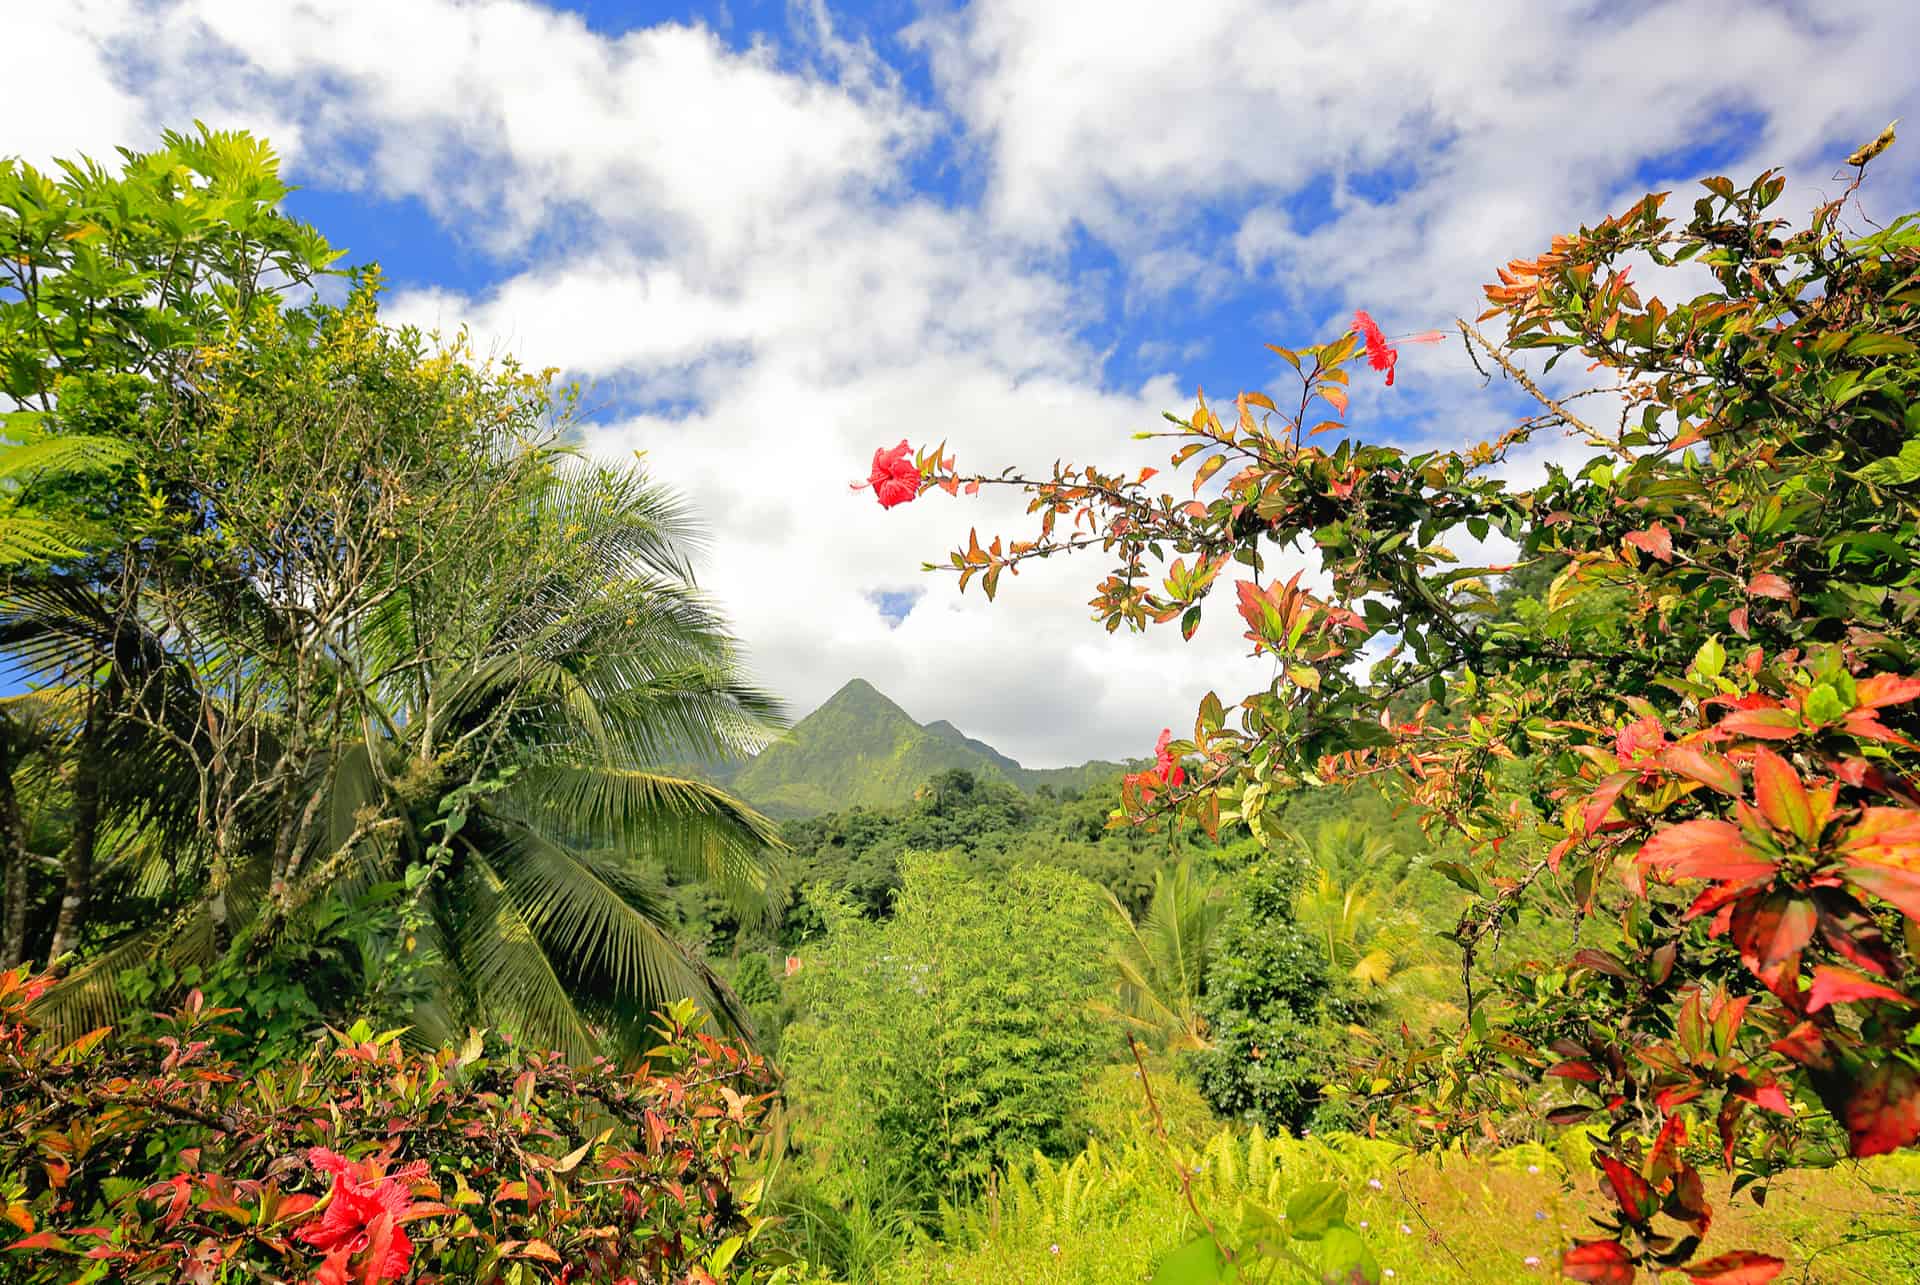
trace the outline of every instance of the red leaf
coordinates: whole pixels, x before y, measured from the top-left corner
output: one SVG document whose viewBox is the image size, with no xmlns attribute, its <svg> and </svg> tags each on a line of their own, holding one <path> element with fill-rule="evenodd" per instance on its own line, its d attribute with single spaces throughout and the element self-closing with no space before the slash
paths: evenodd
<svg viewBox="0 0 1920 1285">
<path fill-rule="evenodd" d="M 1724 820 L 1702 818 L 1666 828 L 1652 836 L 1642 847 L 1637 857 L 1640 864 L 1666 867 L 1673 876 L 1729 880 L 1756 878 L 1773 874 L 1776 867 L 1748 845 L 1738 826 Z"/>
<path fill-rule="evenodd" d="M 1781 600 L 1790 600 L 1793 595 L 1793 590 L 1786 580 L 1772 573 L 1761 573 L 1752 577 L 1747 586 L 1748 592 L 1753 595 Z"/>
<path fill-rule="evenodd" d="M 1889 1060 L 1869 1069 L 1856 1085 L 1841 1114 L 1850 1136 L 1850 1154 L 1857 1158 L 1892 1152 L 1920 1140 L 1920 1074 L 1903 1061 Z"/>
<path fill-rule="evenodd" d="M 1737 635 L 1743 638 L 1749 637 L 1749 609 L 1743 605 L 1729 612 L 1729 625 Z"/>
<path fill-rule="evenodd" d="M 8 1251 L 43 1249 L 61 1249 L 66 1247 L 67 1241 L 55 1231 L 47 1230 L 29 1236 L 6 1247 Z"/>
<path fill-rule="evenodd" d="M 1675 745 L 1662 752 L 1660 762 L 1670 771 L 1705 785 L 1721 793 L 1736 797 L 1741 791 L 1742 781 L 1738 770 L 1724 757 L 1689 746 Z"/>
<path fill-rule="evenodd" d="M 1561 1272 L 1567 1279 L 1601 1285 L 1633 1285 L 1636 1273 L 1634 1265 L 1625 1248 L 1616 1240 L 1581 1242 L 1561 1255 Z"/>
<path fill-rule="evenodd" d="M 1638 772 L 1624 772 L 1612 775 L 1605 779 L 1589 798 L 1583 811 L 1583 820 L 1586 833 L 1595 833 L 1624 789 L 1638 778 Z"/>
<path fill-rule="evenodd" d="M 1809 1021 L 1802 1021 L 1784 1036 L 1770 1045 L 1770 1049 L 1805 1067 L 1816 1070 L 1831 1070 L 1832 1058 L 1826 1047 L 1824 1033 L 1818 1025 Z"/>
<path fill-rule="evenodd" d="M 1668 1174 L 1676 1171 L 1679 1164 L 1679 1148 L 1687 1142 L 1687 1131 L 1684 1116 L 1676 1114 L 1668 1117 L 1662 1126 L 1650 1153 L 1650 1171 L 1656 1181 L 1662 1180 Z"/>
<path fill-rule="evenodd" d="M 1732 918 L 1731 932 L 1734 943 L 1745 953 L 1756 957 L 1761 968 L 1769 968 L 1804 948 L 1813 936 L 1818 920 L 1815 908 L 1809 900 L 1788 894 L 1778 894 L 1762 899 L 1749 900 L 1736 907 Z"/>
<path fill-rule="evenodd" d="M 1735 711 L 1724 718 L 1715 726 L 1721 731 L 1738 736 L 1770 740 L 1790 740 L 1801 732 L 1801 722 L 1798 713 L 1787 709 L 1767 708 Z"/>
<path fill-rule="evenodd" d="M 1851 970 L 1831 965 L 1817 965 L 1814 970 L 1812 983 L 1807 996 L 1806 1011 L 1810 1014 L 1836 1003 L 1844 1003 L 1865 1000 L 1884 1000 L 1912 1007 L 1914 1001 L 1901 992 L 1881 984 Z"/>
<path fill-rule="evenodd" d="M 1904 703 L 1920 697 L 1920 678 L 1908 678 L 1890 674 L 1875 674 L 1856 683 L 1856 697 L 1857 707 L 1880 708 L 1890 705 Z"/>
<path fill-rule="evenodd" d="M 1762 814 L 1775 829 L 1786 831 L 1804 840 L 1812 836 L 1813 816 L 1807 793 L 1795 771 L 1781 756 L 1763 748 L 1754 751 L 1755 800 Z"/>
<path fill-rule="evenodd" d="M 1638 1173 L 1610 1155 L 1601 1153 L 1594 1157 L 1604 1173 L 1614 1198 L 1625 1215 L 1633 1222 L 1644 1223 L 1658 1206 L 1658 1199 L 1649 1183 Z"/>
<path fill-rule="evenodd" d="M 1777 1083 L 1770 1080 L 1758 1083 L 1748 1082 L 1736 1076 L 1732 1092 L 1736 1098 L 1777 1114 L 1790 1117 L 1792 1113 L 1791 1104 Z"/>
<path fill-rule="evenodd" d="M 1662 523 L 1656 523 L 1643 531 L 1632 532 L 1625 536 L 1623 542 L 1639 549 L 1664 563 L 1671 563 L 1673 559 L 1673 550 L 1670 532 Z"/>
<path fill-rule="evenodd" d="M 1719 1255 L 1712 1259 L 1697 1263 L 1683 1269 L 1694 1285 L 1763 1285 L 1771 1281 L 1785 1269 L 1786 1263 L 1781 1259 L 1749 1250 L 1740 1250 Z"/>
<path fill-rule="evenodd" d="M 1603 1078 L 1597 1069 L 1587 1061 L 1569 1061 L 1560 1062 L 1544 1071 L 1545 1076 L 1555 1076 L 1590 1083 L 1599 1083 Z"/>
</svg>

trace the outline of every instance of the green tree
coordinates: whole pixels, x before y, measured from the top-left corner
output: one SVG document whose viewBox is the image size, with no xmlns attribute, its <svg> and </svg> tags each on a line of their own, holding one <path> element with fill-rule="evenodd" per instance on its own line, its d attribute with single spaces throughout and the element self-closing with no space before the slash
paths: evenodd
<svg viewBox="0 0 1920 1285">
<path fill-rule="evenodd" d="M 1325 1025 L 1340 1014 L 1329 1005 L 1336 995 L 1334 975 L 1316 937 L 1296 923 L 1293 906 L 1305 870 L 1296 858 L 1275 855 L 1260 860 L 1243 874 L 1215 939 L 1201 1012 L 1209 1033 L 1209 1047 L 1193 1056 L 1201 1091 L 1220 1114 L 1261 1124 L 1270 1131 L 1298 1132 L 1312 1119 L 1335 1068 L 1333 1044 Z"/>
<path fill-rule="evenodd" d="M 1109 1031 L 1090 1009 L 1104 982 L 1108 930 L 1097 889 L 1064 871 L 1030 867 L 983 879 L 950 857 L 915 856 L 903 862 L 903 881 L 892 918 L 871 922 L 845 901 L 824 898 L 829 922 L 824 940 L 802 951 L 803 966 L 792 982 L 802 1015 L 786 1031 L 783 1050 L 802 1130 L 842 1169 L 882 1169 L 908 1186 L 923 1200 L 977 1190 L 995 1166 L 1039 1149 L 1059 1156 L 1076 1145 L 1074 1102 L 1086 1073 L 1113 1047 Z"/>
</svg>

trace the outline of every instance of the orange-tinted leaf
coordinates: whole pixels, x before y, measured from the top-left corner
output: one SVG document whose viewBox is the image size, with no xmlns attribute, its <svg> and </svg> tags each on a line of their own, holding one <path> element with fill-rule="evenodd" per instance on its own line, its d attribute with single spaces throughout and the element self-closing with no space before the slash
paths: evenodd
<svg viewBox="0 0 1920 1285">
<path fill-rule="evenodd" d="M 1748 844 L 1739 828 L 1731 822 L 1710 818 L 1702 818 L 1666 828 L 1653 835 L 1641 849 L 1637 857 L 1640 864 L 1664 867 L 1674 876 L 1729 880 L 1756 878 L 1773 873 L 1776 867 L 1760 855 Z"/>
<path fill-rule="evenodd" d="M 1738 636 L 1745 638 L 1750 637 L 1749 624 L 1749 611 L 1747 607 L 1743 606 L 1732 610 L 1729 614 L 1729 625 Z"/>
<path fill-rule="evenodd" d="M 1801 719 L 1796 711 L 1775 708 L 1766 709 L 1738 710 L 1726 716 L 1716 725 L 1719 730 L 1738 736 L 1769 740 L 1791 739 L 1801 732 Z"/>
<path fill-rule="evenodd" d="M 1633 1285 L 1636 1269 L 1625 1248 L 1615 1240 L 1581 1242 L 1561 1255 L 1561 1272 L 1570 1280 L 1588 1282 L 1592 1285 Z"/>
<path fill-rule="evenodd" d="M 1869 1069 L 1858 1081 L 1841 1114 L 1850 1137 L 1850 1154 L 1858 1158 L 1891 1152 L 1920 1140 L 1920 1074 L 1905 1062 L 1893 1058 Z"/>
<path fill-rule="evenodd" d="M 1912 1007 L 1914 1001 L 1901 992 L 1848 969 L 1832 965 L 1820 965 L 1815 967 L 1811 986 L 1807 994 L 1806 1010 L 1810 1015 L 1833 1004 L 1871 1000 L 1889 1001 Z"/>
<path fill-rule="evenodd" d="M 1762 814 L 1775 829 L 1787 831 L 1804 840 L 1812 837 L 1813 817 L 1807 794 L 1796 772 L 1782 757 L 1763 747 L 1755 751 L 1754 770 L 1756 802 Z"/>
<path fill-rule="evenodd" d="M 1583 822 L 1586 831 L 1591 835 L 1598 829 L 1624 789 L 1638 779 L 1638 772 L 1622 772 L 1610 776 L 1601 782 L 1589 798 L 1583 810 Z"/>
<path fill-rule="evenodd" d="M 1875 674 L 1856 683 L 1856 703 L 1858 707 L 1877 708 L 1908 702 L 1920 697 L 1920 678 L 1902 677 L 1890 674 Z"/>
<path fill-rule="evenodd" d="M 1770 573 L 1761 573 L 1752 577 L 1747 586 L 1748 591 L 1751 595 L 1789 601 L 1793 595 L 1792 587 L 1780 576 Z"/>
<path fill-rule="evenodd" d="M 1664 563 L 1672 563 L 1673 557 L 1671 534 L 1663 524 L 1657 522 L 1645 530 L 1628 533 L 1622 542 L 1637 548 Z"/>
<path fill-rule="evenodd" d="M 1786 1263 L 1781 1259 L 1749 1250 L 1741 1250 L 1719 1255 L 1711 1259 L 1696 1263 L 1683 1269 L 1694 1285 L 1766 1285 L 1785 1269 Z"/>
<path fill-rule="evenodd" d="M 1740 774 L 1730 761 L 1719 755 L 1690 746 L 1674 745 L 1662 752 L 1660 762 L 1670 771 L 1705 785 L 1721 793 L 1736 797 L 1741 791 L 1742 782 Z"/>
</svg>

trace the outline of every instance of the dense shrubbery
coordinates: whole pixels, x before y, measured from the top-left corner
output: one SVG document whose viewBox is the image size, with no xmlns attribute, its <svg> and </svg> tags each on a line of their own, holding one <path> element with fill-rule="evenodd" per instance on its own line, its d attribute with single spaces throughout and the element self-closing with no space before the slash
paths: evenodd
<svg viewBox="0 0 1920 1285">
<path fill-rule="evenodd" d="M 1344 1014 L 1325 953 L 1294 919 L 1294 902 L 1303 874 L 1300 864 L 1279 856 L 1260 862 L 1234 885 L 1234 899 L 1213 946 L 1203 1006 L 1210 1046 L 1196 1055 L 1198 1082 L 1209 1102 L 1224 1116 L 1262 1124 L 1270 1131 L 1297 1132 L 1314 1120 L 1326 1083 L 1334 1076 Z"/>
<path fill-rule="evenodd" d="M 205 1006 L 196 993 L 147 1039 L 101 1031 L 64 1045 L 35 1032 L 30 1004 L 48 985 L 17 970 L 0 975 L 0 1216 L 24 1233 L 7 1251 L 9 1281 L 223 1282 L 243 1273 L 265 1281 L 432 1280 L 486 1282 L 714 1278 L 744 1281 L 785 1279 L 765 1254 L 755 1188 L 740 1171 L 769 1099 L 762 1062 L 686 1027 L 688 1009 L 670 1017 L 640 1069 L 624 1072 L 601 1060 L 582 1066 L 473 1035 L 462 1047 L 422 1055 L 364 1027 L 332 1035 L 305 1055 L 245 1074 L 214 1049 L 227 1025 L 245 1015 Z"/>
</svg>

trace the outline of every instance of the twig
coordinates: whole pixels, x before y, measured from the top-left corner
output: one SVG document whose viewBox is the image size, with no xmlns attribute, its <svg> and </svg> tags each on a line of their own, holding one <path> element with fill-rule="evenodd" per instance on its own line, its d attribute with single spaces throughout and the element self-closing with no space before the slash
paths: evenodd
<svg viewBox="0 0 1920 1285">
<path fill-rule="evenodd" d="M 1593 428 L 1566 409 L 1564 405 L 1547 394 L 1521 369 L 1513 363 L 1475 328 L 1461 319 L 1455 319 L 1463 334 L 1475 340 L 1499 366 L 1526 391 L 1569 425 L 1580 430 L 1598 441 L 1606 440 Z"/>
<path fill-rule="evenodd" d="M 1213 1223 L 1199 1206 L 1193 1192 L 1193 1171 L 1181 1162 L 1175 1154 L 1165 1126 L 1164 1117 L 1151 1089 L 1150 1081 L 1139 1046 L 1130 1031 L 1127 1036 L 1128 1045 L 1136 1064 L 1157 1136 L 1165 1148 L 1167 1154 L 1180 1178 L 1182 1191 L 1188 1206 L 1224 1259 L 1230 1263 L 1236 1260 L 1235 1252 L 1223 1243 Z"/>
</svg>

